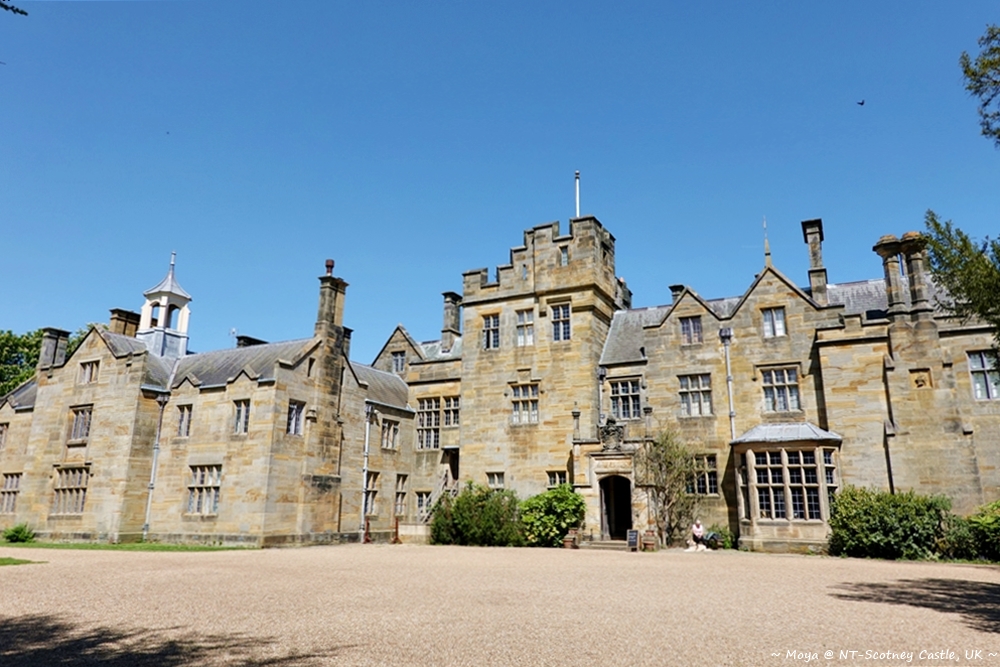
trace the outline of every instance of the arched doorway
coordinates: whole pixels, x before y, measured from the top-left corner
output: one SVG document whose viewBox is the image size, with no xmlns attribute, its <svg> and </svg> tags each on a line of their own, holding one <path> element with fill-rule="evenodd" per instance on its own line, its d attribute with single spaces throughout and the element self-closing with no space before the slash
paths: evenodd
<svg viewBox="0 0 1000 667">
<path fill-rule="evenodd" d="M 625 477 L 614 475 L 606 477 L 600 481 L 600 485 L 602 520 L 602 537 L 606 539 L 625 540 L 627 536 L 627 531 L 632 528 L 632 521 L 631 482 Z"/>
</svg>

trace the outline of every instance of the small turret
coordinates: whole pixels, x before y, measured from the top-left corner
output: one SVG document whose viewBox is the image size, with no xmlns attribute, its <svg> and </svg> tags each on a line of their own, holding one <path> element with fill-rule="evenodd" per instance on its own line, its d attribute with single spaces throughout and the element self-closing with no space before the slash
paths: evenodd
<svg viewBox="0 0 1000 667">
<path fill-rule="evenodd" d="M 146 300 L 141 310 L 139 325 L 136 337 L 144 342 L 151 353 L 161 357 L 176 358 L 186 355 L 188 339 L 187 335 L 190 313 L 188 305 L 193 298 L 177 283 L 175 276 L 176 253 L 172 253 L 168 274 L 161 282 L 144 293 Z"/>
</svg>

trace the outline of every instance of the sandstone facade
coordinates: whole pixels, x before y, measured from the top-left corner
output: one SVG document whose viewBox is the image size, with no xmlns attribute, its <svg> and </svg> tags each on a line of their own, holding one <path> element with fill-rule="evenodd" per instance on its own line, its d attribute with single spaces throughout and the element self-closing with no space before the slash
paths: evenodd
<svg viewBox="0 0 1000 667">
<path fill-rule="evenodd" d="M 564 235 L 556 222 L 531 228 L 495 273 L 479 268 L 462 275 L 462 293 L 444 292 L 441 339 L 419 343 L 399 325 L 370 366 L 349 361 L 350 330 L 342 325 L 347 284 L 329 270 L 320 279 L 320 303 L 312 337 L 272 344 L 242 337 L 237 348 L 188 355 L 189 301 L 171 269 L 164 281 L 147 292 L 140 314 L 114 309 L 109 327 L 94 327 L 68 359 L 65 332 L 47 329 L 35 378 L 0 401 L 0 528 L 26 521 L 43 536 L 60 539 L 124 541 L 142 539 L 271 545 L 364 539 L 421 539 L 432 503 L 468 482 L 515 490 L 523 498 L 567 482 L 588 500 L 584 539 L 618 539 L 649 524 L 645 493 L 635 473 L 635 448 L 666 429 L 677 433 L 693 451 L 700 470 L 690 489 L 701 496 L 702 521 L 729 526 L 750 549 L 817 549 L 826 541 L 831 500 L 844 484 L 949 495 L 960 513 L 1000 497 L 1000 388 L 988 327 L 948 319 L 937 308 L 919 235 L 881 238 L 874 248 L 883 263 L 883 278 L 853 283 L 829 283 L 822 258 L 823 225 L 818 219 L 801 223 L 810 259 L 807 285 L 799 285 L 766 260 L 742 296 L 706 300 L 689 286 L 671 285 L 669 305 L 633 309 L 627 284 L 615 275 L 615 238 L 593 217 L 572 219 Z"/>
</svg>

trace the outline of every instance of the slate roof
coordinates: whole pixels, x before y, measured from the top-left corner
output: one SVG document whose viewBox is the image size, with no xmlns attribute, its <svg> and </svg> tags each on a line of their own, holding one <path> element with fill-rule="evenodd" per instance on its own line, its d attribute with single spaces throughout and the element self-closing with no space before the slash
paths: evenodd
<svg viewBox="0 0 1000 667">
<path fill-rule="evenodd" d="M 657 306 L 651 307 L 618 311 L 614 314 L 608 336 L 605 342 L 600 363 L 602 365 L 638 361 L 642 359 L 638 349 L 645 345 L 643 327 L 655 325 L 661 322 L 672 306 Z"/>
<path fill-rule="evenodd" d="M 37 383 L 33 378 L 3 397 L 0 397 L 0 407 L 5 402 L 9 403 L 14 410 L 34 407 L 37 391 Z"/>
<path fill-rule="evenodd" d="M 95 329 L 107 344 L 110 350 L 115 357 L 122 357 L 130 354 L 140 354 L 146 352 L 147 348 L 144 342 L 136 338 L 120 334 L 114 333 L 98 328 Z"/>
<path fill-rule="evenodd" d="M 252 379 L 259 380 L 273 379 L 278 360 L 296 362 L 317 344 L 317 340 L 311 338 L 237 348 L 232 348 L 190 355 L 180 359 L 173 383 L 172 388 L 176 388 L 186 379 L 190 378 L 193 383 L 202 387 L 223 385 L 235 379 L 245 369 Z"/>
<path fill-rule="evenodd" d="M 785 423 L 763 424 L 754 427 L 731 442 L 732 444 L 749 443 L 774 443 L 800 441 L 817 441 L 838 442 L 842 441 L 842 437 L 835 433 L 826 431 L 811 423 L 805 422 L 801 423 Z"/>
<path fill-rule="evenodd" d="M 405 382 L 395 374 L 375 369 L 373 367 L 355 362 L 350 362 L 352 368 L 359 381 L 369 386 L 367 398 L 372 401 L 406 410 L 409 410 L 408 403 L 409 390 Z"/>
<path fill-rule="evenodd" d="M 828 284 L 827 288 L 828 300 L 831 305 L 844 305 L 844 314 L 853 315 L 862 315 L 865 320 L 885 319 L 888 306 L 884 279 L 874 279 L 862 281 L 838 284 Z M 908 290 L 905 298 L 909 298 Z"/>
<path fill-rule="evenodd" d="M 420 343 L 419 346 L 423 354 L 425 361 L 431 361 L 457 359 L 461 359 L 462 343 L 462 338 L 457 336 L 449 352 L 443 352 L 441 348 L 441 341 L 439 340 L 424 342 Z"/>
</svg>

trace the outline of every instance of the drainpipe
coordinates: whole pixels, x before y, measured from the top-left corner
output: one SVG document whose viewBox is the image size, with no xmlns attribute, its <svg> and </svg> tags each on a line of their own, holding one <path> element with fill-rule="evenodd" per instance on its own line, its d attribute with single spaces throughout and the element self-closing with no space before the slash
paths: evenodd
<svg viewBox="0 0 1000 667">
<path fill-rule="evenodd" d="M 142 541 L 145 542 L 148 536 L 151 514 L 153 494 L 158 465 L 158 458 L 160 447 L 160 442 L 165 408 L 169 400 L 169 394 L 159 394 L 156 399 L 159 409 L 157 428 L 153 445 L 151 470 L 144 521 L 142 529 Z"/>
<path fill-rule="evenodd" d="M 736 434 L 736 425 L 735 421 L 736 415 L 733 398 L 733 378 L 731 373 L 730 352 L 730 345 L 733 335 L 732 328 L 721 328 L 719 334 L 724 347 L 726 370 L 726 376 L 728 399 L 731 440 L 735 440 Z"/>
<path fill-rule="evenodd" d="M 359 532 L 361 544 L 365 542 L 366 534 L 367 500 L 367 480 L 369 460 L 370 427 L 373 418 L 376 412 L 370 403 L 366 403 L 365 410 L 365 422 L 366 420 L 362 477 L 362 500 L 361 515 L 359 525 Z"/>
</svg>

